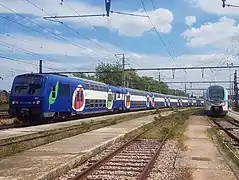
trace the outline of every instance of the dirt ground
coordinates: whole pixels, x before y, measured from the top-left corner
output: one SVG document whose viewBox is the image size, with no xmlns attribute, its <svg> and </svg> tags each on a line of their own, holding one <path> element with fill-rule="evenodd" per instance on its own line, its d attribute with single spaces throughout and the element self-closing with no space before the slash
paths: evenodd
<svg viewBox="0 0 239 180">
<path fill-rule="evenodd" d="M 210 123 L 206 117 L 202 115 L 193 115 L 189 117 L 187 123 L 187 127 L 184 133 L 185 137 L 184 143 L 187 147 L 185 151 L 178 151 L 177 158 L 175 164 L 175 168 L 186 168 L 192 170 L 192 175 L 194 180 L 207 180 L 205 179 L 214 180 L 235 180 L 237 179 L 235 175 L 226 162 L 218 150 L 214 143 L 207 134 L 207 130 L 211 127 Z"/>
</svg>

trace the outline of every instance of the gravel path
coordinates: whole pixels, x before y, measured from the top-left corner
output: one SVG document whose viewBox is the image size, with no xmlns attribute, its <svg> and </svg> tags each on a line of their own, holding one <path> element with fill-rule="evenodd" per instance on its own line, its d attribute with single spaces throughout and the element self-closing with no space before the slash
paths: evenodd
<svg viewBox="0 0 239 180">
<path fill-rule="evenodd" d="M 162 149 L 155 163 L 154 167 L 150 173 L 148 179 L 149 180 L 190 180 L 190 175 L 191 173 L 186 170 L 182 169 L 175 169 L 174 166 L 175 161 L 177 154 L 177 141 L 169 140 L 168 140 Z"/>
</svg>

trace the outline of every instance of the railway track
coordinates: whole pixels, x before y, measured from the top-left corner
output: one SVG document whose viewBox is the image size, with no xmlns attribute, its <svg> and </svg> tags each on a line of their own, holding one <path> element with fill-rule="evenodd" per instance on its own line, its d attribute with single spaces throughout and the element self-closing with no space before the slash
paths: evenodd
<svg viewBox="0 0 239 180">
<path fill-rule="evenodd" d="M 6 118 L 10 118 L 10 117 L 7 111 L 0 111 L 0 119 Z"/>
<path fill-rule="evenodd" d="M 82 169 L 70 178 L 67 180 L 80 180 L 85 179 L 89 180 L 104 179 L 110 180 L 121 179 L 130 179 L 130 180 L 134 179 L 145 180 L 148 176 L 158 156 L 161 149 L 171 133 L 179 121 L 177 121 L 172 127 L 164 138 L 161 142 L 155 140 L 145 139 L 137 140 L 140 136 L 150 130 L 151 128 L 148 129 L 131 139 L 122 143 L 117 147 L 113 149 L 108 149 L 108 152 L 106 156 L 88 162 L 87 166 L 83 169 Z"/>
<path fill-rule="evenodd" d="M 236 122 L 231 120 L 224 120 L 216 121 L 218 120 L 214 118 L 212 119 L 215 124 L 229 136 L 236 144 L 233 145 L 239 146 L 239 123 Z"/>
</svg>

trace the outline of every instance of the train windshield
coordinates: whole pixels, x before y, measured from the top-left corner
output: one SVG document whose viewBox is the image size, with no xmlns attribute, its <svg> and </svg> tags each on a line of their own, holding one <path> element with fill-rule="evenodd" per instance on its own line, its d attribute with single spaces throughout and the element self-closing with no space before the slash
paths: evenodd
<svg viewBox="0 0 239 180">
<path fill-rule="evenodd" d="M 40 95 L 42 87 L 42 85 L 40 84 L 31 84 L 27 85 L 17 85 L 15 86 L 14 95 L 18 96 L 27 95 Z"/>
<path fill-rule="evenodd" d="M 212 100 L 224 100 L 224 89 L 220 88 L 212 88 L 214 89 L 210 89 L 209 92 L 209 98 Z"/>
<path fill-rule="evenodd" d="M 13 94 L 16 96 L 37 96 L 41 95 L 43 83 L 42 85 L 42 77 L 19 77 L 17 78 L 16 79 L 15 84 L 13 88 Z"/>
</svg>

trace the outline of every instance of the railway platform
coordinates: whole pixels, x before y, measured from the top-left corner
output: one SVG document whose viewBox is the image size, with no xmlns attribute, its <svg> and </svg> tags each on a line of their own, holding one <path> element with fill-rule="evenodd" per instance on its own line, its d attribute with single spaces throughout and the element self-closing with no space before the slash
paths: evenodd
<svg viewBox="0 0 239 180">
<path fill-rule="evenodd" d="M 34 148 L 18 154 L 4 158 L 0 160 L 0 179 L 9 180 L 31 180 L 35 179 L 40 180 L 47 180 L 57 176 L 57 175 L 67 171 L 76 165 L 81 163 L 91 156 L 91 155 L 95 154 L 107 145 L 113 144 L 113 143 L 122 138 L 128 133 L 135 131 L 139 128 L 146 124 L 150 123 L 154 121 L 156 114 L 144 117 L 138 118 L 95 130 L 58 141 Z M 173 111 L 160 112 L 160 116 L 167 116 L 173 113 Z"/>
<path fill-rule="evenodd" d="M 237 178 L 235 172 L 230 167 L 217 147 L 211 139 L 208 133 L 208 130 L 211 126 L 208 120 L 205 116 L 199 115 L 193 115 L 188 119 L 187 124 L 187 128 L 184 134 L 185 136 L 184 144 L 186 148 L 184 150 L 180 150 L 176 158 L 175 164 L 175 168 L 189 168 L 192 172 L 192 178 L 195 180 L 204 180 L 208 179 L 213 180 L 236 180 Z"/>
<path fill-rule="evenodd" d="M 82 123 L 83 122 L 100 121 L 104 120 L 107 121 L 114 118 L 119 118 L 117 119 L 123 118 L 129 116 L 129 114 L 132 116 L 140 114 L 149 113 L 149 111 L 144 111 L 136 112 L 138 111 L 134 112 L 126 113 L 119 114 L 109 115 L 94 117 L 89 118 L 85 118 L 77 120 L 68 121 L 55 123 L 41 125 L 26 127 L 18 128 L 14 128 L 3 130 L 0 131 L 0 145 L 2 141 L 3 142 L 8 142 L 12 140 L 10 139 L 14 140 L 18 138 L 24 139 L 25 138 L 30 138 L 34 136 L 43 132 L 48 131 L 66 128 L 78 125 Z M 151 112 L 155 111 L 156 110 L 152 110 Z"/>
</svg>

